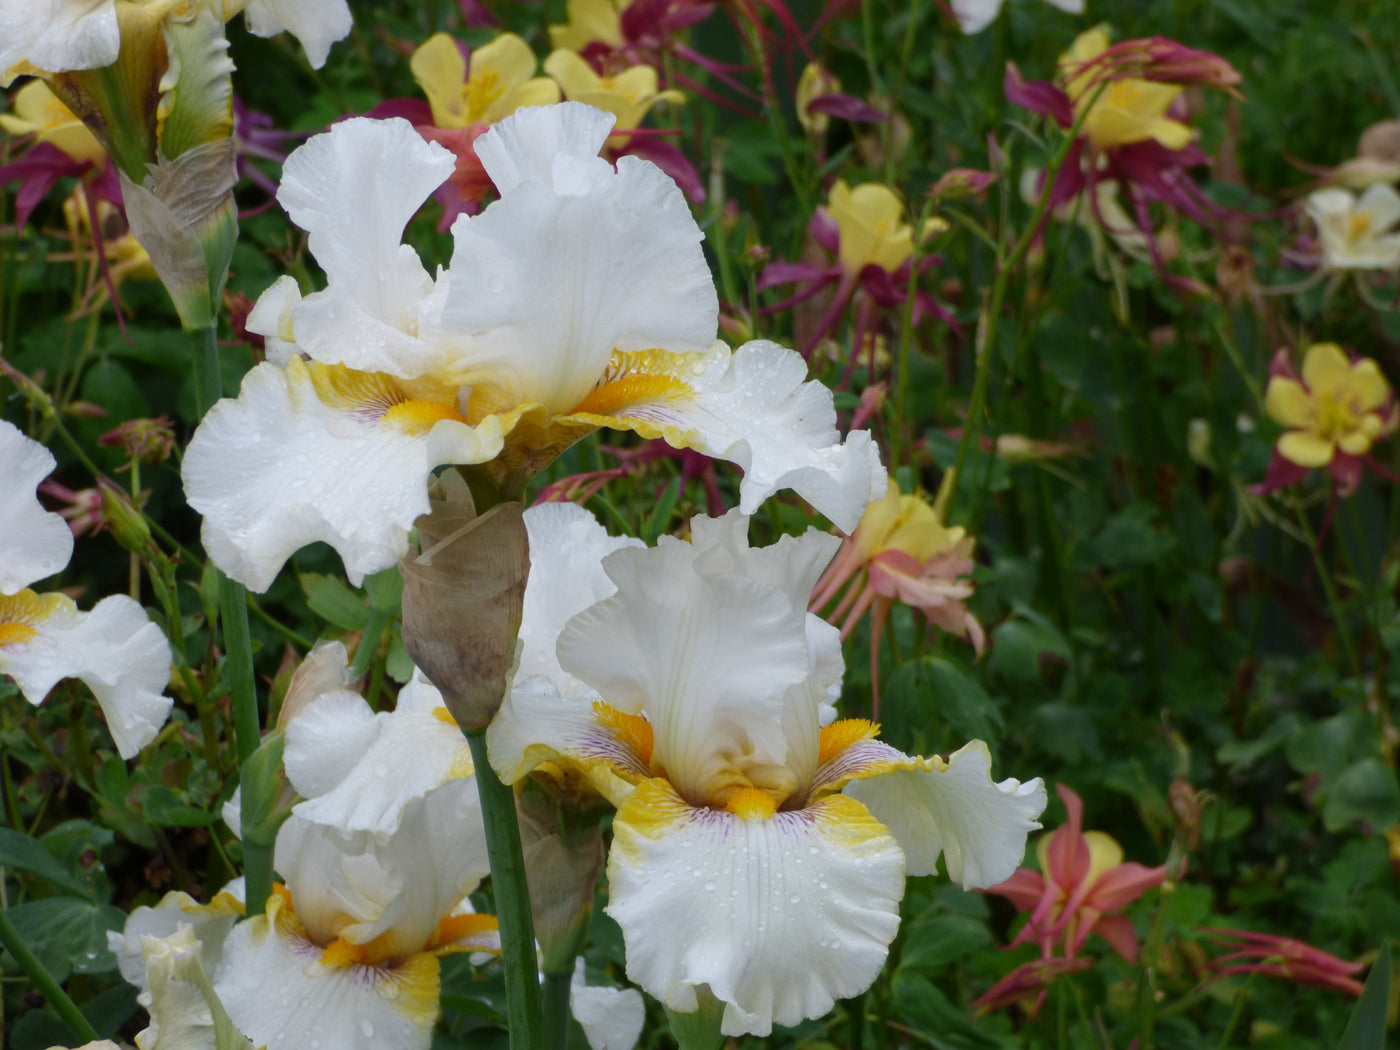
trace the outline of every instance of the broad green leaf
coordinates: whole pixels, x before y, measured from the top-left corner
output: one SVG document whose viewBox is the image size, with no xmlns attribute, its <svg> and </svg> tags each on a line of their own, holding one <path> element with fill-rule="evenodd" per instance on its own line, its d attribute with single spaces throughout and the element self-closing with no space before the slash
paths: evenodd
<svg viewBox="0 0 1400 1050">
<path fill-rule="evenodd" d="M 300 582 L 310 608 L 330 624 L 346 630 L 363 630 L 367 623 L 369 611 L 364 598 L 338 578 L 314 573 L 300 574 Z"/>
<path fill-rule="evenodd" d="M 7 915 L 17 931 L 57 980 L 65 980 L 70 973 L 103 973 L 117 969 L 116 957 L 107 948 L 107 931 L 121 930 L 127 919 L 126 913 L 113 906 L 65 896 L 25 902 L 7 909 Z"/>
<path fill-rule="evenodd" d="M 1329 831 L 1340 831 L 1357 822 L 1364 822 L 1377 830 L 1389 827 L 1400 820 L 1400 789 L 1394 773 L 1377 756 L 1361 760 L 1348 768 L 1333 782 L 1324 785 L 1325 795 L 1322 808 L 1323 821 Z"/>
<path fill-rule="evenodd" d="M 985 923 L 962 915 L 944 914 L 916 922 L 909 930 L 900 959 L 900 969 L 932 970 L 974 954 L 993 949 L 994 940 Z"/>
<path fill-rule="evenodd" d="M 92 892 L 83 878 L 63 864 L 37 840 L 8 828 L 0 828 L 0 867 L 13 868 L 28 872 L 48 882 L 55 887 L 86 897 Z"/>
<path fill-rule="evenodd" d="M 1362 993 L 1343 1033 L 1338 1050 L 1384 1050 L 1386 1043 L 1386 1028 L 1391 992 L 1392 969 L 1390 948 L 1387 944 L 1382 949 L 1368 976 Z"/>
<path fill-rule="evenodd" d="M 151 785 L 146 789 L 143 808 L 145 819 L 150 823 L 158 826 L 205 827 L 213 824 L 218 818 L 218 814 L 190 805 L 173 791 L 161 785 Z"/>
</svg>

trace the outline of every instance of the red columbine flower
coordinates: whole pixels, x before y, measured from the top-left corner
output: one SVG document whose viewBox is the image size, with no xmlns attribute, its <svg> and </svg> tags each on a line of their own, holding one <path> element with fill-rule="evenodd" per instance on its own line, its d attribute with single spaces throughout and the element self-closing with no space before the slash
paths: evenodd
<svg viewBox="0 0 1400 1050">
<path fill-rule="evenodd" d="M 1212 935 L 1212 943 L 1234 950 L 1209 962 L 1206 967 L 1210 972 L 1209 983 L 1229 974 L 1258 973 L 1316 987 L 1322 987 L 1359 997 L 1364 987 L 1354 977 L 1366 968 L 1364 963 L 1346 961 L 1296 939 L 1244 930 L 1202 927 L 1201 931 Z"/>
<path fill-rule="evenodd" d="M 1005 897 L 1031 916 L 1011 945 L 1038 942 L 1044 957 L 1051 957 L 1058 941 L 1067 956 L 1075 956 L 1092 932 L 1097 934 L 1130 963 L 1136 959 L 1138 942 L 1130 920 L 1116 914 L 1150 888 L 1161 884 L 1167 875 L 1165 866 L 1149 868 L 1134 862 L 1124 863 L 1122 847 L 1106 833 L 1096 831 L 1082 832 L 1082 800 L 1068 785 L 1060 784 L 1056 789 L 1067 810 L 1070 821 L 1039 841 L 1037 852 L 1041 873 L 1021 867 L 1007 880 L 984 891 Z"/>
<path fill-rule="evenodd" d="M 1055 120 L 1066 131 L 1082 116 L 1078 141 L 1072 146 L 1050 192 L 1050 205 L 1065 204 L 1103 180 L 1117 182 L 1133 198 L 1135 217 L 1156 250 L 1146 206 L 1156 200 L 1209 228 L 1220 230 L 1226 220 L 1241 218 L 1211 201 L 1186 172 L 1208 160 L 1193 143 L 1194 131 L 1184 121 L 1183 90 L 1197 84 L 1234 92 L 1241 75 L 1222 58 L 1208 52 L 1193 50 L 1161 37 L 1131 40 L 1110 46 L 1107 32 L 1100 27 L 1081 34 L 1060 61 L 1055 82 L 1025 82 L 1016 66 L 1009 62 L 1003 88 L 1009 101 Z"/>
</svg>

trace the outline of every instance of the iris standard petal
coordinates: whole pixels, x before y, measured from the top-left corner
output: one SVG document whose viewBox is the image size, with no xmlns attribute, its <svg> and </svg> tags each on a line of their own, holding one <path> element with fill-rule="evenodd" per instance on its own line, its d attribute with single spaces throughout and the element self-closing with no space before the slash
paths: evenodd
<svg viewBox="0 0 1400 1050">
<path fill-rule="evenodd" d="M 269 37 L 286 30 L 300 41 L 313 68 L 319 69 L 324 65 L 331 45 L 348 35 L 352 26 L 352 18 L 346 0 L 251 0 L 244 12 L 249 31 L 261 37 Z"/>
</svg>

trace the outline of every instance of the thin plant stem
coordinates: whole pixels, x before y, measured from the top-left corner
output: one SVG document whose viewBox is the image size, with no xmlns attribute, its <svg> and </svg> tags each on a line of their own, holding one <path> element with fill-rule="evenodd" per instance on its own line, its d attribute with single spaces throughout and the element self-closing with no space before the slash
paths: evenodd
<svg viewBox="0 0 1400 1050">
<path fill-rule="evenodd" d="M 1361 668 L 1354 640 L 1344 617 L 1335 587 L 1319 546 L 1319 542 L 1303 509 L 1299 507 L 1297 511 L 1297 519 L 1312 558 L 1317 575 L 1324 592 L 1332 619 L 1353 675 L 1359 681 L 1362 677 Z"/>
<path fill-rule="evenodd" d="M 219 594 L 220 623 L 232 709 L 236 748 L 241 773 L 259 746 L 261 735 L 249 626 L 247 592 L 242 584 L 228 578 L 216 568 Z M 194 364 L 194 381 L 197 411 L 201 420 L 222 394 L 216 325 L 211 325 L 196 332 L 197 343 Z M 272 847 L 249 840 L 244 843 L 246 914 L 261 915 L 272 886 Z M 246 790 L 241 793 L 243 826 L 252 827 L 258 815 L 252 811 L 256 793 Z"/>
<path fill-rule="evenodd" d="M 97 1042 L 98 1036 L 90 1023 L 23 939 L 10 920 L 6 910 L 0 910 L 0 941 L 63 1020 L 79 1038 L 87 1042 Z"/>
<path fill-rule="evenodd" d="M 1228 1050 L 1233 1035 L 1243 1016 L 1244 1007 L 1248 999 L 1248 995 L 1258 971 L 1249 974 L 1244 986 L 1236 996 L 1234 1008 L 1226 1028 L 1218 1045 L 1219 1050 Z"/>
<path fill-rule="evenodd" d="M 541 997 L 532 917 L 513 789 L 501 782 L 489 761 L 484 729 L 464 731 L 471 751 L 482 808 L 493 893 L 499 925 L 506 986 L 507 1013 L 511 1050 L 541 1050 Z"/>
</svg>

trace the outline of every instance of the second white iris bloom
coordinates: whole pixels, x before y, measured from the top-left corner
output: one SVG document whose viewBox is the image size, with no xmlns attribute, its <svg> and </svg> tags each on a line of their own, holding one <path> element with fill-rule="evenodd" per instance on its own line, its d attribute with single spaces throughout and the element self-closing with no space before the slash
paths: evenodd
<svg viewBox="0 0 1400 1050">
<path fill-rule="evenodd" d="M 217 403 L 194 436 L 183 466 L 189 503 L 205 516 L 204 543 L 219 567 L 256 590 L 265 590 L 292 552 L 320 539 L 339 551 L 352 582 L 395 563 L 417 516 L 427 512 L 429 476 L 443 464 L 479 465 L 511 492 L 582 436 L 600 427 L 624 429 L 737 463 L 745 470 L 739 503 L 750 514 L 771 493 L 790 487 L 843 529 L 853 528 L 869 500 L 884 491 L 885 475 L 868 432 L 840 439 L 830 391 L 807 379 L 802 357 L 771 342 L 753 341 L 733 350 L 715 341 L 718 305 L 699 230 L 677 185 L 651 163 L 624 156 L 615 168 L 597 155 L 614 123 L 610 115 L 576 102 L 519 111 L 479 138 L 475 148 L 502 197 L 479 215 L 456 220 L 452 264 L 432 278 L 401 235 L 420 203 L 454 170 L 450 152 L 423 140 L 406 121 L 350 120 L 311 140 L 288 159 L 279 196 L 329 278 L 327 288 L 303 298 L 292 278 L 283 278 L 260 298 L 248 327 L 267 337 L 268 361 L 246 375 L 239 397 Z"/>
</svg>

